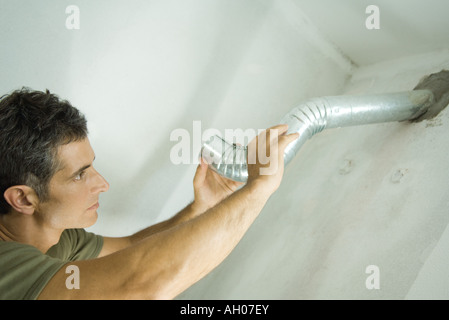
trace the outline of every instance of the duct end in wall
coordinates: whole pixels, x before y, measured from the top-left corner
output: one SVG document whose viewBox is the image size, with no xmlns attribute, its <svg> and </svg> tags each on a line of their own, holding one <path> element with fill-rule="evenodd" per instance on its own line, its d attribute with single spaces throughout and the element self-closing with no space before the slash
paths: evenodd
<svg viewBox="0 0 449 320">
<path fill-rule="evenodd" d="M 434 101 L 427 111 L 422 115 L 415 119 L 411 120 L 413 122 L 419 122 L 423 120 L 428 120 L 436 117 L 449 103 L 449 70 L 443 70 L 441 71 L 424 77 L 414 89 L 415 90 L 422 90 L 426 89 L 432 92 L 434 96 Z"/>
</svg>

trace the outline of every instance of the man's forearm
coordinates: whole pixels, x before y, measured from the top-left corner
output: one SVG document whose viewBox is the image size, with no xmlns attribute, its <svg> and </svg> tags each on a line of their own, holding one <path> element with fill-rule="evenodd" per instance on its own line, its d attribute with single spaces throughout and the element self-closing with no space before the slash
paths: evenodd
<svg viewBox="0 0 449 320">
<path fill-rule="evenodd" d="M 232 194 L 214 207 L 191 219 L 145 237 L 130 247 L 98 259 L 76 262 L 83 274 L 81 288 L 92 288 L 73 292 L 61 292 L 69 294 L 68 298 L 80 298 L 87 299 L 92 297 L 98 299 L 108 298 L 115 299 L 129 298 L 134 299 L 172 299 L 203 277 L 221 263 L 236 246 L 264 206 L 270 195 L 265 193 L 255 185 L 247 185 Z M 65 274 L 57 274 L 60 279 L 56 278 L 53 283 L 63 282 Z M 104 273 L 105 269 L 115 276 L 111 277 Z M 99 287 L 89 287 L 96 282 Z"/>
<path fill-rule="evenodd" d="M 169 219 L 156 224 L 142 230 L 128 237 L 131 244 L 135 244 L 140 241 L 154 234 L 171 228 L 177 225 L 185 222 L 203 213 L 205 211 L 201 211 L 196 207 L 195 207 L 194 203 L 191 203 L 188 205 L 174 216 Z"/>
</svg>

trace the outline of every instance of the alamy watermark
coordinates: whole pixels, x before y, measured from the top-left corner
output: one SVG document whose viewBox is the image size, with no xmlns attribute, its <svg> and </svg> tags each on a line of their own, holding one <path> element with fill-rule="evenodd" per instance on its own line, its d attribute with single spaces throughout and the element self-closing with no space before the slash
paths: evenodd
<svg viewBox="0 0 449 320">
<path fill-rule="evenodd" d="M 368 290 L 379 289 L 380 289 L 380 270 L 378 266 L 376 265 L 368 265 L 365 270 L 365 273 L 370 275 L 366 278 L 365 282 L 365 286 Z"/>
<path fill-rule="evenodd" d="M 380 10 L 378 6 L 374 5 L 370 5 L 366 7 L 365 13 L 370 15 L 366 18 L 365 23 L 365 25 L 368 30 L 376 30 L 380 29 Z"/>
<path fill-rule="evenodd" d="M 200 159 L 198 156 L 203 144 L 215 137 L 223 137 L 223 142 L 242 145 L 246 145 L 256 136 L 265 130 L 259 129 L 260 130 L 248 129 L 244 130 L 240 129 L 224 129 L 224 136 L 221 131 L 214 128 L 210 128 L 203 130 L 201 121 L 193 121 L 192 128 L 192 135 L 186 128 L 178 128 L 173 130 L 170 134 L 170 141 L 177 142 L 171 149 L 170 154 L 170 159 L 173 164 L 199 164 Z M 212 154 L 210 156 L 218 161 L 220 160 Z"/>
<path fill-rule="evenodd" d="M 65 272 L 66 274 L 70 274 L 67 278 L 65 284 L 67 289 L 71 290 L 76 289 L 80 289 L 80 271 L 78 266 L 74 265 L 68 265 L 66 268 Z"/>
<path fill-rule="evenodd" d="M 66 18 L 65 25 L 68 30 L 80 30 L 80 8 L 76 5 L 70 5 L 66 7 L 65 12 L 67 16 Z M 365 21 L 365 27 L 369 30 L 376 30 L 380 29 L 380 8 L 376 5 L 370 5 L 366 7 L 365 12 L 368 16 Z"/>
<path fill-rule="evenodd" d="M 68 16 L 66 18 L 65 25 L 68 30 L 79 30 L 80 28 L 80 10 L 78 6 L 74 5 L 69 5 L 68 7 L 67 5 L 65 12 Z"/>
<path fill-rule="evenodd" d="M 199 164 L 201 156 L 204 160 L 210 164 L 242 164 L 243 161 L 249 164 L 255 164 L 257 163 L 268 166 L 260 168 L 260 175 L 266 175 L 274 173 L 277 169 L 278 156 L 273 156 L 270 150 L 274 150 L 278 148 L 278 137 L 279 131 L 276 129 L 245 129 L 225 129 L 223 134 L 218 129 L 210 128 L 203 131 L 201 121 L 193 121 L 192 130 L 191 132 L 184 128 L 178 128 L 173 130 L 170 134 L 170 141 L 175 142 L 170 151 L 170 159 L 172 163 L 176 165 L 183 164 Z M 236 158 L 244 146 L 247 148 L 246 159 Z M 202 146 L 206 143 L 210 142 L 214 138 L 213 149 L 203 149 Z M 231 153 L 227 153 L 231 148 L 235 149 Z M 251 143 L 257 136 L 257 142 Z"/>
</svg>

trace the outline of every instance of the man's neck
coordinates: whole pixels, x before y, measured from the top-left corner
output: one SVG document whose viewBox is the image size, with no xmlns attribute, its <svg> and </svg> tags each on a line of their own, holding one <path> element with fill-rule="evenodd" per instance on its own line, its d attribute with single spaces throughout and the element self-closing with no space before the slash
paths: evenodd
<svg viewBox="0 0 449 320">
<path fill-rule="evenodd" d="M 54 245 L 58 243 L 63 230 L 57 230 L 46 228 L 38 223 L 32 216 L 26 216 L 14 212 L 0 215 L 0 239 L 7 242 L 12 241 L 34 246 L 42 252 L 45 253 Z"/>
</svg>

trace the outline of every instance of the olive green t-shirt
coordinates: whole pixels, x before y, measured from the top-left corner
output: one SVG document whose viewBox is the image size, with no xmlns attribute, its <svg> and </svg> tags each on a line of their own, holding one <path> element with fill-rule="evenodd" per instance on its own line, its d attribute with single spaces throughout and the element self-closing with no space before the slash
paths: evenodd
<svg viewBox="0 0 449 320">
<path fill-rule="evenodd" d="M 59 242 L 48 250 L 48 252 L 44 254 L 36 248 L 32 246 L 15 242 L 8 242 L 0 241 L 0 300 L 35 300 L 49 281 L 57 271 L 70 261 L 82 260 L 86 260 L 98 257 L 103 245 L 103 237 L 86 231 L 83 229 L 67 229 L 62 234 Z"/>
</svg>

